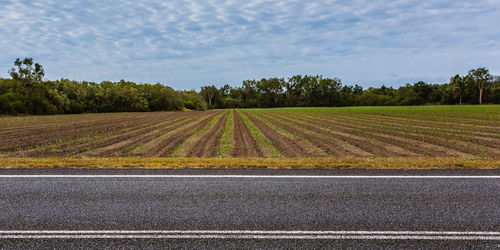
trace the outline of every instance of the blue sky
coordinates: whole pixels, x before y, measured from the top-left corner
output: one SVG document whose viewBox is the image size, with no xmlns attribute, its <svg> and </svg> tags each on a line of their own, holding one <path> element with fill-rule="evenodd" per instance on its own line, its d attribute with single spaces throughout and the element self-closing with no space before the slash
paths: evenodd
<svg viewBox="0 0 500 250">
<path fill-rule="evenodd" d="M 295 74 L 310 74 L 341 78 L 345 84 L 359 84 L 366 87 L 384 84 L 394 86 L 419 80 L 430 82 L 447 82 L 454 73 L 465 74 L 470 68 L 487 67 L 494 74 L 500 74 L 500 0 L 461 1 L 457 0 L 426 1 L 416 0 L 373 0 L 332 1 L 326 0 L 296 1 L 236 0 L 225 1 L 159 0 L 135 1 L 91 0 L 85 1 L 63 0 L 0 0 L 0 77 L 6 77 L 16 57 L 32 57 L 44 66 L 48 80 L 63 78 L 95 81 L 124 79 L 137 82 L 162 83 L 178 89 L 196 89 L 205 84 L 224 84 L 239 85 L 242 80 L 266 77 L 288 77 Z"/>
</svg>

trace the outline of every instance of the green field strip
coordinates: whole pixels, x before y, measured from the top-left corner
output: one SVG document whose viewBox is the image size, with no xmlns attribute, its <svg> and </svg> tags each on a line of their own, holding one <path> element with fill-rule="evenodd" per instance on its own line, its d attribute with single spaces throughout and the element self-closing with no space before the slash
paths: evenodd
<svg viewBox="0 0 500 250">
<path fill-rule="evenodd" d="M 431 119 L 441 120 L 449 118 L 454 119 L 471 119 L 472 121 L 485 120 L 495 121 L 500 120 L 500 105 L 427 105 L 423 106 L 387 106 L 355 107 L 311 107 L 289 108 L 278 108 L 268 109 L 269 113 L 277 110 L 281 111 L 296 112 L 306 112 L 310 114 L 338 114 L 343 115 L 370 114 L 396 116 L 406 118 L 424 117 Z M 263 110 L 261 109 L 250 109 L 253 110 Z"/>
<path fill-rule="evenodd" d="M 253 137 L 257 143 L 265 153 L 267 155 L 265 156 L 274 157 L 283 157 L 283 156 L 272 143 L 269 139 L 265 137 L 262 133 L 248 118 L 244 113 L 239 110 L 236 110 L 243 120 L 245 124 L 249 129 Z"/>
<path fill-rule="evenodd" d="M 192 147 L 191 143 L 192 144 L 191 140 L 201 134 L 208 130 L 208 129 L 228 111 L 223 111 L 225 112 L 221 112 L 213 117 L 205 124 L 199 128 L 196 129 L 184 142 L 179 145 L 172 151 L 170 155 L 175 157 L 176 156 L 181 156 L 179 155 L 185 152 L 183 151 L 187 150 L 186 147 L 191 148 Z"/>
<path fill-rule="evenodd" d="M 429 123 L 442 123 L 453 124 L 453 125 L 465 123 L 474 126 L 490 127 L 495 126 L 496 122 L 494 119 L 483 119 L 475 118 L 475 119 L 460 117 L 433 116 L 420 115 L 410 116 L 403 116 L 405 117 L 394 115 L 384 115 L 364 114 L 369 115 L 383 117 L 387 119 L 407 119 Z"/>
<path fill-rule="evenodd" d="M 220 141 L 220 145 L 216 151 L 217 156 L 222 157 L 230 157 L 229 153 L 230 153 L 231 149 L 234 147 L 235 143 L 233 139 L 234 131 L 234 109 L 231 109 L 228 116 L 224 126 L 224 132 L 222 136 Z"/>
</svg>

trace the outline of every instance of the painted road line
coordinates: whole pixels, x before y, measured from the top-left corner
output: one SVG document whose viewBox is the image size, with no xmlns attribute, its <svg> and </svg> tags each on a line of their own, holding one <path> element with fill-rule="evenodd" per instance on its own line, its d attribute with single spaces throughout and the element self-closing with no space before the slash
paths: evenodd
<svg viewBox="0 0 500 250">
<path fill-rule="evenodd" d="M 32 230 L 24 231 L 16 230 L 14 231 L 0 231 L 0 238 L 17 239 L 92 239 L 96 238 L 107 239 L 132 239 L 136 238 L 157 239 L 264 239 L 313 239 L 326 240 L 341 239 L 374 240 L 477 240 L 500 241 L 500 232 L 469 232 L 447 231 L 260 231 L 238 230 L 216 231 L 218 230 L 189 230 L 185 231 L 177 230 L 166 231 L 162 230 L 138 230 L 134 231 L 120 230 L 89 230 L 67 231 L 62 230 L 48 231 L 40 231 Z"/>
<path fill-rule="evenodd" d="M 147 234 L 145 233 L 154 234 L 178 234 L 182 233 L 197 234 L 408 234 L 431 235 L 440 235 L 438 234 L 447 235 L 496 235 L 500 236 L 500 231 L 423 231 L 305 231 L 297 230 L 293 231 L 277 230 L 4 230 L 0 230 L 0 234 L 77 234 Z"/>
<path fill-rule="evenodd" d="M 432 175 L 0 175 L 0 178 L 259 178 L 282 179 L 286 179 L 290 178 L 297 179 L 499 179 L 500 175 Z"/>
</svg>

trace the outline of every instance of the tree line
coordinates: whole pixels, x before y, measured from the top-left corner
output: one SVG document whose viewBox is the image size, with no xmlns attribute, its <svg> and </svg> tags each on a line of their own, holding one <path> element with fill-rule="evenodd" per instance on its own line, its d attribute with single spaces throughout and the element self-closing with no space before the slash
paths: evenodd
<svg viewBox="0 0 500 250">
<path fill-rule="evenodd" d="M 179 91 L 161 84 L 140 84 L 123 80 L 118 82 L 104 81 L 100 83 L 62 79 L 54 81 L 44 80 L 45 72 L 41 65 L 33 62 L 32 58 L 16 59 L 13 68 L 9 70 L 10 79 L 0 78 L 0 114 L 54 114 L 116 112 L 137 112 L 183 110 L 204 110 L 208 108 L 254 108 L 320 106 L 328 107 L 343 106 L 376 106 L 399 105 L 444 104 L 463 104 L 500 103 L 500 80 L 494 79 L 485 68 L 472 69 L 465 76 L 455 75 L 446 84 L 429 84 L 422 81 L 397 88 L 382 86 L 378 88 L 371 87 L 366 89 L 358 85 L 343 85 L 340 78 L 325 78 L 321 76 L 297 75 L 287 78 L 265 78 L 258 80 L 245 80 L 238 88 L 227 85 L 218 88 L 213 85 L 202 86 L 200 91 Z"/>
<path fill-rule="evenodd" d="M 260 80 L 245 80 L 239 88 L 226 85 L 218 88 L 213 85 L 202 86 L 200 93 L 204 98 L 209 108 L 254 108 L 320 106 L 326 107 L 347 106 L 378 106 L 401 105 L 446 104 L 480 104 L 485 103 L 500 104 L 500 81 L 490 75 L 486 68 L 471 69 L 466 76 L 455 75 L 451 78 L 449 83 L 439 84 L 430 84 L 420 81 L 413 84 L 407 84 L 398 88 L 382 86 L 378 88 L 372 87 L 365 89 L 358 85 L 343 85 L 340 78 L 325 78 L 321 76 L 296 75 L 287 79 L 281 78 L 264 78 Z"/>
<path fill-rule="evenodd" d="M 18 59 L 14 62 L 15 67 L 8 71 L 12 79 L 0 79 L 0 114 L 57 114 L 80 113 L 121 112 L 169 111 L 186 109 L 197 110 L 204 110 L 208 107 L 201 95 L 195 91 L 177 91 L 161 84 L 138 84 L 133 82 L 122 80 L 118 82 L 104 81 L 100 83 L 62 79 L 54 81 L 43 80 L 45 73 L 43 68 L 39 63 L 34 63 L 32 58 L 26 58 L 22 60 Z"/>
</svg>

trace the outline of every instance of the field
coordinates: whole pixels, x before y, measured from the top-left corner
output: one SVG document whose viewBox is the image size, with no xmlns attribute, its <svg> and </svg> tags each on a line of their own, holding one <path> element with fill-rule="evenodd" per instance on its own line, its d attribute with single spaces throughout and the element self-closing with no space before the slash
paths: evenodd
<svg viewBox="0 0 500 250">
<path fill-rule="evenodd" d="M 127 113 L 40 116 L 0 117 L 0 158 L 8 159 L 59 157 L 84 158 L 120 157 L 133 158 L 175 158 L 179 159 L 200 158 L 253 158 L 287 159 L 292 158 L 323 159 L 357 158 L 362 159 L 423 159 L 427 162 L 436 158 L 498 161 L 500 157 L 500 106 L 496 105 L 478 106 L 433 106 L 397 107 L 304 108 L 214 110 L 199 112 L 173 112 Z"/>
</svg>

